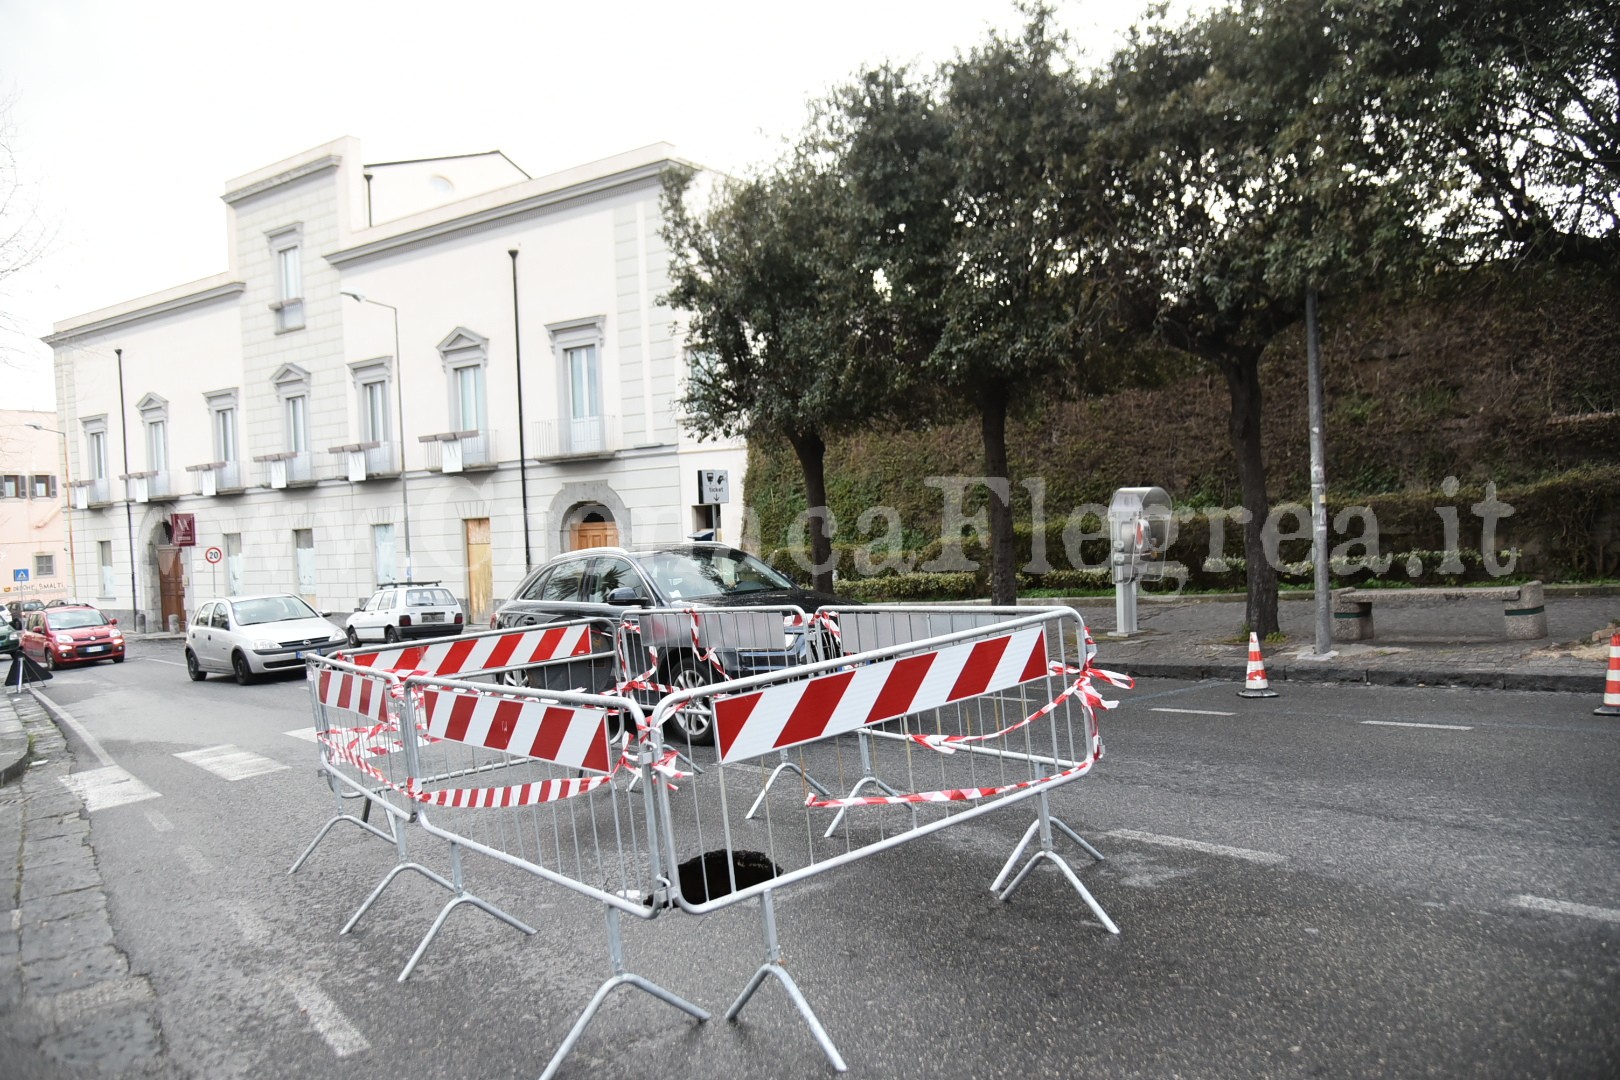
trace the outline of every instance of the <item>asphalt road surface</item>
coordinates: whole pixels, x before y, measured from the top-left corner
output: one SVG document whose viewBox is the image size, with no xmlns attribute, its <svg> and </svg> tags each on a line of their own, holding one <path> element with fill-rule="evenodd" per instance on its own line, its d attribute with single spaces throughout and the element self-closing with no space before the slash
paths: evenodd
<svg viewBox="0 0 1620 1080">
<path fill-rule="evenodd" d="M 1123 933 L 1108 935 L 1057 873 L 1039 872 L 1005 905 L 986 888 L 1031 818 L 1012 808 L 783 890 L 776 903 L 785 962 L 857 1078 L 1620 1077 L 1620 724 L 1590 715 L 1595 702 L 1578 696 L 1288 683 L 1274 701 L 1240 701 L 1232 684 L 1142 681 L 1102 723 L 1108 754 L 1090 777 L 1053 794 L 1054 811 L 1107 854 L 1100 864 L 1069 848 L 1072 863 Z M 200 1078 L 537 1077 L 610 968 L 601 910 L 577 895 L 470 857 L 466 873 L 481 894 L 539 929 L 528 938 L 466 907 L 456 911 L 407 983 L 394 980 L 447 897 L 420 877 L 401 878 L 350 936 L 336 931 L 395 862 L 391 847 L 352 828 L 334 831 L 296 876 L 286 870 L 331 813 L 332 798 L 315 774 L 308 691 L 301 677 L 242 687 L 218 677 L 188 683 L 176 642 L 139 642 L 124 665 L 60 672 L 47 692 L 67 713 L 76 771 L 106 770 L 91 744 L 135 782 L 88 789 L 94 845 L 118 943 L 157 992 L 168 1075 Z M 628 966 L 717 1014 L 702 1025 L 636 991 L 618 990 L 562 1067 L 560 1077 L 823 1077 L 832 1071 L 780 987 L 767 983 L 735 1025 L 720 1017 L 762 958 L 757 904 L 625 924 Z M 443 871 L 449 858 L 421 836 L 412 852 Z"/>
</svg>

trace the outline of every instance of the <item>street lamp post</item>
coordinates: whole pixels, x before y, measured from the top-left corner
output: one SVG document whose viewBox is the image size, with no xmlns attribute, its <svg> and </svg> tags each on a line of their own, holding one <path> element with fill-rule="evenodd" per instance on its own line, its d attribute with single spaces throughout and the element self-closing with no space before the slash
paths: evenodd
<svg viewBox="0 0 1620 1080">
<path fill-rule="evenodd" d="M 77 598 L 76 554 L 74 542 L 72 519 L 70 458 L 67 433 L 35 423 L 27 423 L 26 426 L 39 431 L 58 434 L 62 440 L 64 494 L 63 509 L 69 546 L 70 566 L 70 600 Z"/>
<path fill-rule="evenodd" d="M 128 428 L 125 401 L 124 372 L 121 348 L 115 348 L 118 378 L 122 456 L 125 478 L 124 502 L 130 555 L 131 585 L 131 627 L 138 632 L 144 630 L 143 620 L 138 598 L 137 555 L 132 510 L 132 502 L 129 486 Z"/>
<path fill-rule="evenodd" d="M 405 580 L 412 580 L 413 568 L 407 474 L 405 463 L 405 443 L 402 387 L 403 379 L 403 360 L 400 350 L 399 325 L 399 313 L 397 307 L 368 297 L 359 291 L 340 290 L 340 295 L 347 296 L 362 304 L 370 304 L 388 309 L 392 313 L 394 345 L 394 387 L 396 391 L 396 423 L 401 485 L 405 562 Z"/>
</svg>

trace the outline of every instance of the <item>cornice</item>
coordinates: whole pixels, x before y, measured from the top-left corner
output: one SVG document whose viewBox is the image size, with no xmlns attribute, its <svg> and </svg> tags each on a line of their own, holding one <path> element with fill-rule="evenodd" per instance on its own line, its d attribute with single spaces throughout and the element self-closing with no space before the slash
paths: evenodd
<svg viewBox="0 0 1620 1080">
<path fill-rule="evenodd" d="M 410 230 L 328 255 L 326 260 L 335 267 L 341 267 L 387 253 L 414 247 L 444 237 L 516 218 L 537 214 L 608 197 L 620 190 L 657 180 L 667 168 L 678 163 L 673 159 L 666 159 L 634 167 L 605 176 L 537 194 Z"/>
<path fill-rule="evenodd" d="M 286 184 L 338 167 L 341 163 L 341 155 L 328 154 L 240 188 L 225 193 L 222 198 L 227 204 L 232 205 Z"/>
<path fill-rule="evenodd" d="M 142 321 L 241 293 L 245 290 L 245 282 L 236 281 L 119 313 L 45 336 L 41 339 L 45 344 L 53 346 L 69 342 L 77 338 Z"/>
</svg>

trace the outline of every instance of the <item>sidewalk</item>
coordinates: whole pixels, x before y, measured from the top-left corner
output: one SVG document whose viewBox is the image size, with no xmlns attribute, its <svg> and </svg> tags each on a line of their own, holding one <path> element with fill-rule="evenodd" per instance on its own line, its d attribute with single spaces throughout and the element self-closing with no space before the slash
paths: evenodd
<svg viewBox="0 0 1620 1080">
<path fill-rule="evenodd" d="M 1502 604 L 1483 600 L 1409 602 L 1374 610 L 1375 638 L 1367 642 L 1335 643 L 1329 659 L 1306 659 L 1315 652 L 1315 602 L 1310 593 L 1284 593 L 1278 619 L 1286 641 L 1261 643 L 1269 681 L 1363 682 L 1386 685 L 1450 685 L 1501 689 L 1590 693 L 1596 708 L 1604 691 L 1611 623 L 1620 620 L 1620 588 L 1547 587 L 1548 637 L 1525 642 L 1504 637 Z M 1097 641 L 1101 666 L 1144 677 L 1243 681 L 1247 663 L 1247 635 L 1242 631 L 1246 604 L 1241 596 L 1159 599 L 1143 596 L 1138 607 L 1139 633 L 1123 639 L 1108 636 L 1116 624 L 1112 598 L 1080 598 L 1069 601 L 1023 600 L 1025 604 L 1067 603 L 1081 612 Z"/>
</svg>

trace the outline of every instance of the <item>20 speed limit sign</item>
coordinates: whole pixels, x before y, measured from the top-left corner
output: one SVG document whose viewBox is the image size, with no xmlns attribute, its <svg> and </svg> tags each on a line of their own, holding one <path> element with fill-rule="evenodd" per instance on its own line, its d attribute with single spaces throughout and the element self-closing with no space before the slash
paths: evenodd
<svg viewBox="0 0 1620 1080">
<path fill-rule="evenodd" d="M 205 552 L 205 560 L 211 564 L 217 564 L 221 562 L 223 558 L 223 553 L 220 547 L 214 546 L 209 546 Z"/>
</svg>

